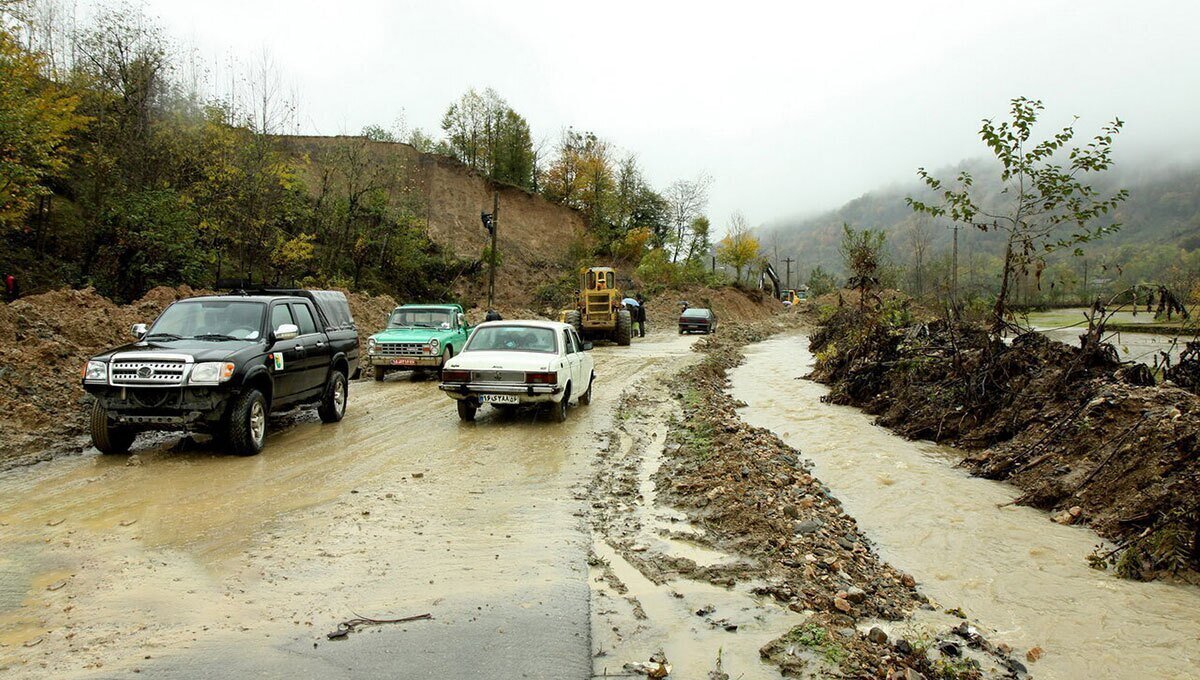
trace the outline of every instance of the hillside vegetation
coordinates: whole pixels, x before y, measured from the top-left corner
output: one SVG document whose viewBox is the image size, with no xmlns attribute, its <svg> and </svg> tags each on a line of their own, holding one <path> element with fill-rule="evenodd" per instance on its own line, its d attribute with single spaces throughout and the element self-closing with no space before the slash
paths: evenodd
<svg viewBox="0 0 1200 680">
<path fill-rule="evenodd" d="M 91 287 L 105 297 L 128 303 L 156 286 L 213 287 L 219 279 L 344 288 L 390 294 L 407 301 L 479 294 L 488 237 L 479 213 L 491 211 L 492 192 L 501 192 L 499 250 L 502 271 L 500 295 L 525 302 L 562 283 L 580 264 L 615 263 L 633 273 L 646 255 L 654 255 L 644 278 L 665 285 L 707 281 L 703 263 L 711 247 L 706 209 L 709 180 L 703 174 L 655 190 L 644 177 L 635 155 L 589 132 L 566 128 L 552 148 L 535 148 L 529 124 L 495 90 L 469 90 L 446 108 L 439 135 L 412 128 L 366 125 L 359 136 L 299 137 L 297 106 L 268 55 L 249 67 L 230 62 L 236 75 L 224 91 L 195 73 L 194 60 L 135 5 L 102 2 L 80 10 L 48 0 L 0 0 L 0 272 L 16 274 L 25 292 Z"/>
<path fill-rule="evenodd" d="M 1050 256 L 1039 280 L 1031 275 L 1020 282 L 1016 301 L 1025 304 L 1081 304 L 1097 295 L 1112 294 L 1138 284 L 1164 284 L 1179 292 L 1193 291 L 1200 282 L 1200 164 L 1168 168 L 1124 166 L 1092 183 L 1102 193 L 1125 187 L 1131 195 L 1107 220 L 1121 223 L 1121 229 L 1097 242 L 1082 245 L 1082 257 L 1065 251 Z M 870 192 L 832 211 L 815 216 L 780 220 L 758 231 L 765 246 L 797 260 L 792 266 L 803 281 L 814 268 L 844 276 L 839 248 L 845 223 L 858 228 L 882 230 L 887 235 L 888 283 L 920 296 L 947 289 L 953 233 L 946 221 L 935 221 L 915 215 L 905 202 L 906 197 L 929 201 L 934 194 L 915 181 Z M 963 228 L 959 232 L 959 283 L 967 298 L 993 295 L 998 286 L 1004 245 L 1002 235 Z M 994 198 L 1001 188 L 995 164 L 974 159 L 936 173 L 949 178 L 966 169 L 975 177 L 977 187 Z"/>
</svg>

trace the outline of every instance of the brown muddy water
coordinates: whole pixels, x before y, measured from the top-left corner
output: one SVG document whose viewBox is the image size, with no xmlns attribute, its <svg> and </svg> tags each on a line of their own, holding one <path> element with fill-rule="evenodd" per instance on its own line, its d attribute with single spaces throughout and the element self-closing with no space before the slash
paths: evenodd
<svg viewBox="0 0 1200 680">
<path fill-rule="evenodd" d="M 804 379 L 814 362 L 805 335 L 781 336 L 748 348 L 746 364 L 732 371 L 732 394 L 747 404 L 741 414 L 749 423 L 772 430 L 814 462 L 814 473 L 830 487 L 888 562 L 918 578 L 920 588 L 944 608 L 961 607 L 971 619 L 995 631 L 989 638 L 1010 645 L 1019 653 L 1038 645 L 1046 655 L 1028 667 L 1038 679 L 1153 678 L 1200 678 L 1200 587 L 1125 581 L 1088 567 L 1085 558 L 1102 539 L 1085 527 L 1062 526 L 1051 522 L 1043 511 L 1006 505 L 1020 494 L 1010 485 L 971 477 L 953 465 L 959 458 L 955 451 L 926 442 L 907 441 L 873 424 L 871 417 L 854 408 L 820 403 L 826 387 Z M 934 624 L 935 617 L 919 615 L 914 623 L 899 625 L 911 634 Z"/>
<path fill-rule="evenodd" d="M 625 347 L 599 347 L 593 352 L 598 378 L 592 405 L 573 407 L 561 426 L 526 413 L 509 418 L 485 408 L 475 424 L 460 423 L 452 403 L 431 381 L 413 382 L 405 374 L 352 386 L 346 420 L 334 426 L 310 419 L 272 433 L 261 456 L 229 457 L 206 446 L 143 445 L 136 450 L 140 464 L 129 465 L 126 458 L 89 455 L 58 459 L 0 475 L 0 674 L 27 677 L 127 676 L 133 670 L 170 677 L 222 677 L 206 660 L 222 658 L 230 675 L 361 675 L 400 677 L 587 677 L 590 672 L 585 485 L 599 434 L 609 430 L 620 393 L 644 376 L 689 358 L 691 339 L 663 333 Z M 435 619 L 399 629 L 379 627 L 327 646 L 324 634 L 355 614 L 379 619 L 427 613 Z"/>
</svg>

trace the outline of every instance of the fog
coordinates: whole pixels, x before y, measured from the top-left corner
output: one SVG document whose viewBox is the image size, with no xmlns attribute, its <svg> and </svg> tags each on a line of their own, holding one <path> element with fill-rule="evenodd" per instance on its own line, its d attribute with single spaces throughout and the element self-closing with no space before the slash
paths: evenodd
<svg viewBox="0 0 1200 680">
<path fill-rule="evenodd" d="M 715 177 L 709 213 L 719 227 L 738 209 L 755 224 L 827 209 L 882 185 L 910 181 L 917 166 L 936 168 L 987 152 L 976 135 L 981 118 L 1005 115 L 1008 99 L 1021 95 L 1045 100 L 1044 121 L 1058 127 L 1080 116 L 1079 129 L 1088 134 L 1116 115 L 1128 123 L 1116 146 L 1123 159 L 1187 161 L 1200 138 L 1200 41 L 1193 36 L 1200 21 L 1200 4 L 1179 2 L 942 2 L 816 3 L 496 2 L 343 2 L 212 0 L 196 2 L 150 0 L 147 10 L 214 65 L 230 55 L 270 54 L 299 94 L 299 132 L 322 134 L 356 133 L 366 124 L 392 125 L 402 114 L 407 124 L 436 133 L 445 107 L 469 87 L 493 87 L 530 121 L 536 136 L 551 146 L 566 125 L 591 130 L 638 156 L 650 180 L 658 186 L 705 171 Z"/>
</svg>

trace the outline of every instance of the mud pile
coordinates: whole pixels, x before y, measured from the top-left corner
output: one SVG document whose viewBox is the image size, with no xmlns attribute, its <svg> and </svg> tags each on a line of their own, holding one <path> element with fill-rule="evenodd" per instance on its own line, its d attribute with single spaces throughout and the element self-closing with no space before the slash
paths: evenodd
<svg viewBox="0 0 1200 680">
<path fill-rule="evenodd" d="M 931 439 L 965 449 L 964 465 L 980 476 L 1009 481 L 1025 491 L 1019 502 L 1049 511 L 1061 523 L 1085 522 L 1119 546 L 1092 556 L 1096 566 L 1113 565 L 1119 575 L 1149 579 L 1169 572 L 1186 576 L 1200 565 L 1200 485 L 1200 459 L 1197 455 L 1200 432 L 1200 397 L 1170 385 L 1156 386 L 1144 366 L 1122 366 L 1109 347 L 1075 348 L 1030 332 L 1006 344 L 978 327 L 942 322 L 894 326 L 881 316 L 845 309 L 834 312 L 810 341 L 819 361 L 812 377 L 831 385 L 830 401 L 859 406 L 879 416 L 879 423 L 910 437 Z"/>
<path fill-rule="evenodd" d="M 159 287 L 148 292 L 143 298 L 129 305 L 118 305 L 89 289 L 77 290 L 64 289 L 22 298 L 8 305 L 0 305 L 0 461 L 26 456 L 39 461 L 63 450 L 82 450 L 88 446 L 85 424 L 88 400 L 80 384 L 82 367 L 89 357 L 132 340 L 129 329 L 133 323 L 151 323 L 167 305 L 178 299 L 210 293 L 185 286 L 175 288 Z M 362 336 L 382 327 L 395 303 L 389 296 L 347 295 Z"/>
<path fill-rule="evenodd" d="M 783 310 L 783 305 L 762 290 L 748 290 L 731 286 L 713 288 L 695 286 L 664 291 L 651 297 L 647 303 L 648 318 L 647 325 L 650 330 L 668 328 L 674 331 L 677 327 L 681 304 L 684 300 L 692 307 L 712 309 L 717 316 L 719 323 L 748 322 L 763 320 Z"/>
</svg>

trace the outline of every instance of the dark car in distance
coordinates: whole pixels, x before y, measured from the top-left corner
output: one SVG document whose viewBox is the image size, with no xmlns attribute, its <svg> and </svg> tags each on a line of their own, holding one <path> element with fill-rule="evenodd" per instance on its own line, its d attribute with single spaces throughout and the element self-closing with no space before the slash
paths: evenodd
<svg viewBox="0 0 1200 680">
<path fill-rule="evenodd" d="M 132 329 L 136 341 L 93 357 L 84 365 L 82 385 L 93 398 L 89 430 L 95 447 L 105 454 L 127 453 L 139 432 L 155 430 L 197 431 L 211 434 L 221 446 L 239 455 L 255 455 L 264 447 L 268 415 L 302 406 L 315 406 L 323 423 L 339 422 L 345 413 L 349 380 L 357 375 L 359 359 L 358 334 L 346 297 L 340 292 L 285 289 L 263 289 L 179 300 L 166 308 L 150 328 L 136 323 Z"/>
<path fill-rule="evenodd" d="M 718 324 L 716 315 L 712 310 L 705 308 L 689 308 L 682 311 L 678 322 L 680 334 L 698 332 L 707 334 L 716 332 Z"/>
</svg>

